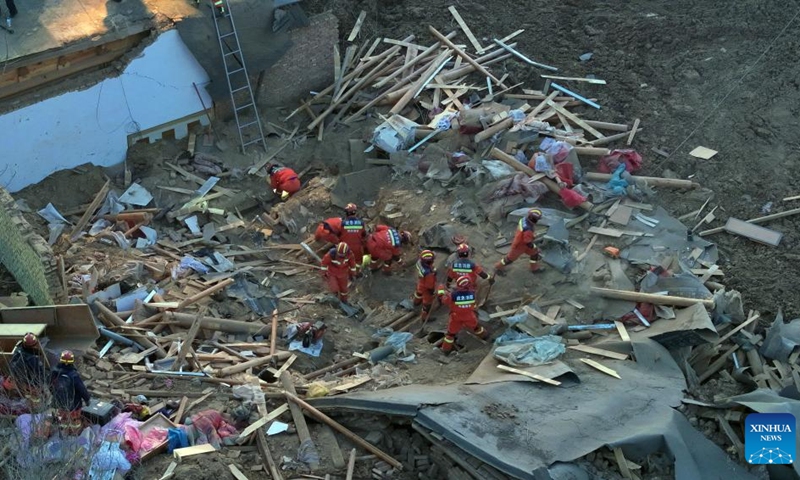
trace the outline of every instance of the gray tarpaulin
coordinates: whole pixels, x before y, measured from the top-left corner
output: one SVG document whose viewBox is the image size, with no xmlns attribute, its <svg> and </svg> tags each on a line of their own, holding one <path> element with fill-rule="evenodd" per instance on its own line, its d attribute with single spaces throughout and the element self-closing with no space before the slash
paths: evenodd
<svg viewBox="0 0 800 480">
<path fill-rule="evenodd" d="M 694 248 L 701 248 L 704 252 L 699 256 L 700 260 L 716 263 L 718 255 L 716 246 L 694 234 L 692 240 L 687 239 L 688 227 L 670 215 L 662 207 L 657 207 L 651 212 L 645 212 L 648 217 L 658 220 L 658 224 L 654 227 L 650 227 L 632 217 L 625 230 L 642 232 L 652 234 L 654 237 L 638 237 L 633 244 L 621 251 L 621 257 L 635 263 L 644 263 L 656 266 L 660 264 L 660 259 L 670 255 L 677 255 L 682 260 L 686 260 Z M 695 267 L 692 263 L 689 267 Z"/>
<path fill-rule="evenodd" d="M 570 462 L 606 445 L 620 445 L 633 462 L 655 450 L 668 450 L 676 459 L 676 479 L 681 480 L 713 479 L 736 480 L 755 479 L 733 462 L 716 446 L 691 427 L 673 407 L 679 406 L 685 384 L 683 375 L 665 348 L 649 339 L 634 343 L 637 362 L 604 359 L 601 363 L 617 371 L 621 379 L 609 377 L 574 360 L 568 362 L 582 382 L 569 388 L 513 381 L 480 385 L 453 385 L 445 386 L 413 385 L 373 392 L 359 392 L 343 396 L 315 399 L 310 402 L 320 408 L 334 407 L 411 416 L 421 425 L 439 434 L 468 453 L 515 478 L 524 479 L 550 478 L 547 468 L 557 462 Z M 489 404 L 515 406 L 519 412 L 515 418 L 492 418 L 482 411 Z"/>
</svg>

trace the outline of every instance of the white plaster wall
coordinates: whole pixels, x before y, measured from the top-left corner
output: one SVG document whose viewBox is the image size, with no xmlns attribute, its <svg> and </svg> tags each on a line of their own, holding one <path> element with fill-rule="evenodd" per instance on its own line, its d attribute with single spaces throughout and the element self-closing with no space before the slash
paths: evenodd
<svg viewBox="0 0 800 480">
<path fill-rule="evenodd" d="M 192 82 L 197 84 L 206 106 L 211 106 L 212 102 L 204 87 L 209 81 L 208 75 L 192 55 L 175 29 L 163 33 L 137 58 L 131 62 L 119 77 L 108 79 L 86 90 L 67 93 L 19 110 L 0 116 L 0 183 L 12 193 L 40 181 L 55 171 L 71 168 L 89 162 L 101 166 L 111 166 L 121 163 L 126 158 L 127 136 L 202 111 L 203 107 L 193 87 Z"/>
</svg>

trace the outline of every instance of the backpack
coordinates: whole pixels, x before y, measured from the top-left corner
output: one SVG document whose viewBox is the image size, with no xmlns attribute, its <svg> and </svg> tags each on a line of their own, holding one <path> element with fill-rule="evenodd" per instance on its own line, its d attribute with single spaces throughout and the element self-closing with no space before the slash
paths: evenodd
<svg viewBox="0 0 800 480">
<path fill-rule="evenodd" d="M 54 398 L 57 408 L 71 409 L 75 396 L 74 381 L 71 376 L 64 372 L 58 372 L 52 383 L 52 387 L 54 394 Z"/>
</svg>

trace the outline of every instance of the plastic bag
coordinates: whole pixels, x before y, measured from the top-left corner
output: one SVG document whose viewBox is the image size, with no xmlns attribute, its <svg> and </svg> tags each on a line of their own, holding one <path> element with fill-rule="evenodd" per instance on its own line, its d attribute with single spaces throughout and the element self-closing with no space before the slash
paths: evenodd
<svg viewBox="0 0 800 480">
<path fill-rule="evenodd" d="M 509 166 L 503 162 L 495 160 L 484 160 L 482 163 L 483 166 L 489 173 L 494 179 L 499 179 L 516 173 L 516 171 Z"/>
<path fill-rule="evenodd" d="M 301 444 L 298 449 L 297 460 L 305 464 L 310 465 L 314 464 L 319 465 L 320 457 L 318 452 L 312 440 L 310 439 L 305 439 Z"/>
<path fill-rule="evenodd" d="M 413 338 L 413 334 L 406 332 L 395 332 L 388 337 L 384 343 L 384 345 L 390 345 L 395 349 L 395 353 L 398 354 L 405 355 L 407 350 L 405 350 L 407 342 Z"/>
<path fill-rule="evenodd" d="M 565 352 L 566 348 L 561 342 L 561 338 L 556 336 L 548 335 L 549 336 L 535 337 L 509 342 L 496 348 L 492 354 L 495 358 L 516 367 L 522 367 L 543 365 L 552 361 Z"/>
<path fill-rule="evenodd" d="M 330 390 L 322 384 L 318 382 L 315 382 L 308 385 L 307 389 L 306 398 L 317 398 L 327 396 Z"/>
<path fill-rule="evenodd" d="M 516 315 L 510 316 L 506 316 L 502 317 L 502 320 L 506 325 L 511 326 L 526 321 L 528 317 L 527 313 L 524 311 Z"/>
</svg>

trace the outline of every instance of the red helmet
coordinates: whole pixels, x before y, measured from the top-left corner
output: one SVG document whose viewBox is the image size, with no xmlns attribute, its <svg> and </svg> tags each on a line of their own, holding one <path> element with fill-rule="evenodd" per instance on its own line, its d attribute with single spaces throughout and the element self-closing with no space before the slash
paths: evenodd
<svg viewBox="0 0 800 480">
<path fill-rule="evenodd" d="M 471 283 L 472 283 L 469 277 L 467 276 L 460 276 L 456 281 L 456 286 L 460 289 L 467 289 L 471 287 Z"/>
<path fill-rule="evenodd" d="M 402 244 L 406 244 L 411 242 L 411 233 L 407 231 L 404 230 L 399 233 L 401 241 Z"/>
<path fill-rule="evenodd" d="M 343 242 L 341 242 L 337 245 L 336 250 L 337 256 L 342 257 L 343 257 L 347 256 L 350 252 L 350 248 L 347 243 Z"/>
<path fill-rule="evenodd" d="M 29 332 L 24 335 L 22 342 L 23 346 L 26 347 L 31 348 L 35 348 L 38 344 L 38 339 L 35 334 L 31 333 L 33 332 Z"/>
<path fill-rule="evenodd" d="M 424 250 L 420 252 L 419 257 L 420 261 L 426 264 L 430 264 L 433 263 L 435 256 L 434 252 L 430 250 Z"/>
<path fill-rule="evenodd" d="M 60 359 L 60 363 L 67 364 L 73 364 L 75 360 L 75 358 L 73 352 L 69 350 L 65 350 L 61 352 Z"/>
<path fill-rule="evenodd" d="M 527 218 L 530 222 L 535 223 L 536 223 L 542 218 L 543 214 L 541 210 L 537 209 L 530 209 L 527 214 Z"/>
<path fill-rule="evenodd" d="M 469 256 L 471 250 L 468 244 L 464 243 L 460 243 L 462 244 L 459 244 L 456 251 L 459 257 L 465 257 Z"/>
<path fill-rule="evenodd" d="M 348 215 L 355 215 L 357 212 L 358 208 L 356 204 L 352 203 L 348 203 L 345 208 L 345 213 Z"/>
</svg>

